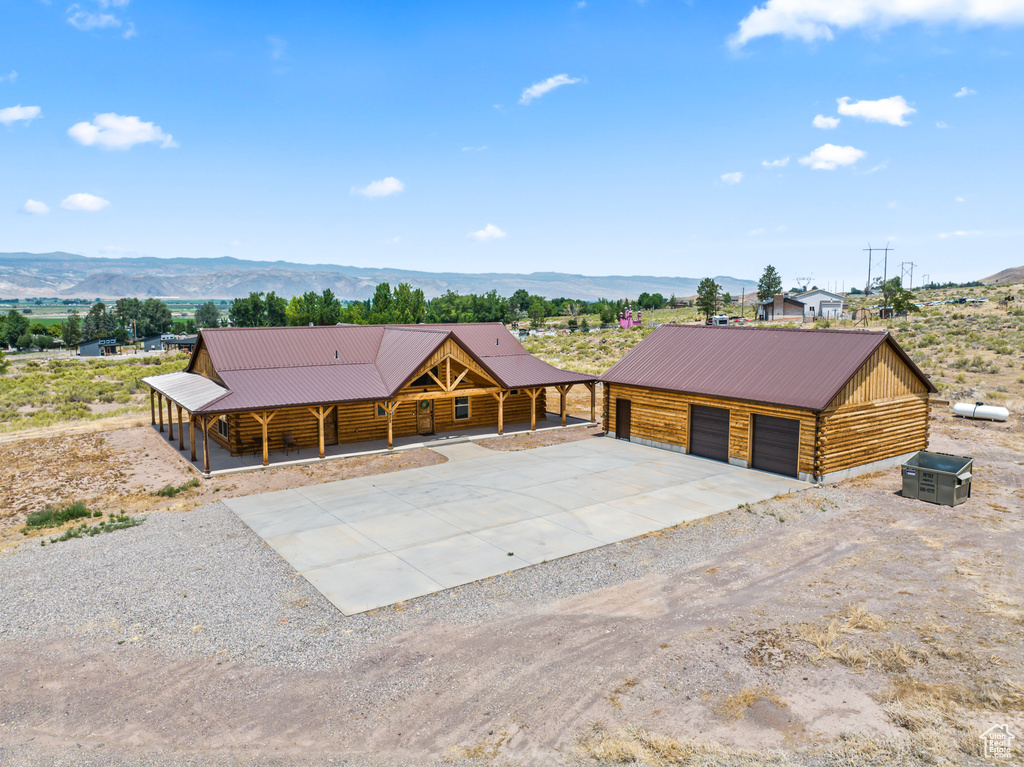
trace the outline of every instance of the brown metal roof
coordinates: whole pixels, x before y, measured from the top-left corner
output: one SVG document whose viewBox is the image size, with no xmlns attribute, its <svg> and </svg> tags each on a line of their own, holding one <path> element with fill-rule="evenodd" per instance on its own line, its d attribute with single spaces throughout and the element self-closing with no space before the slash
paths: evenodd
<svg viewBox="0 0 1024 767">
<path fill-rule="evenodd" d="M 606 382 L 820 410 L 825 408 L 882 343 L 889 343 L 932 393 L 937 390 L 887 332 L 870 331 L 663 325 L 650 334 L 601 377 Z"/>
<path fill-rule="evenodd" d="M 447 339 L 452 338 L 504 387 L 513 388 L 593 381 L 596 377 L 562 370 L 531 356 L 501 323 L 398 326 L 335 326 L 268 328 L 222 328 L 201 330 L 198 347 L 186 371 L 191 375 L 199 357 L 198 349 L 205 349 L 228 391 L 216 401 L 201 405 L 192 411 L 212 413 L 354 401 L 392 398 Z"/>
</svg>

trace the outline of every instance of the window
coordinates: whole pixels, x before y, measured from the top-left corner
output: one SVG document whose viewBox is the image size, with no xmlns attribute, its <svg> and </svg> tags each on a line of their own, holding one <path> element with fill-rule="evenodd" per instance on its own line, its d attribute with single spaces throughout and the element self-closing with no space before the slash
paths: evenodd
<svg viewBox="0 0 1024 767">
<path fill-rule="evenodd" d="M 226 416 L 220 416 L 217 422 L 217 431 L 220 436 L 226 439 L 228 436 L 228 426 Z"/>
<path fill-rule="evenodd" d="M 424 374 L 411 382 L 410 387 L 425 387 L 436 386 L 436 381 L 427 373 Z M 437 365 L 429 371 L 439 378 L 439 369 Z"/>
<path fill-rule="evenodd" d="M 454 397 L 454 420 L 465 420 L 470 418 L 470 412 L 469 397 Z"/>
<path fill-rule="evenodd" d="M 387 412 L 383 405 L 377 402 L 376 407 L 376 416 L 379 418 L 387 418 Z"/>
<path fill-rule="evenodd" d="M 512 389 L 509 393 L 510 396 L 515 396 L 519 394 L 521 390 L 516 389 Z"/>
</svg>

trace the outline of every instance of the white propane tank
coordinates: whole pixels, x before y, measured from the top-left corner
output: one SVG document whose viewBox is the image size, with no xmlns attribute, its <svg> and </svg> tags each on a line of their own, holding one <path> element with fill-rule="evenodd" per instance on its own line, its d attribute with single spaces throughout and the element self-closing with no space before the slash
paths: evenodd
<svg viewBox="0 0 1024 767">
<path fill-rule="evenodd" d="M 953 405 L 953 414 L 964 417 L 978 419 L 984 419 L 996 421 L 1005 421 L 1009 416 L 1009 412 L 1005 407 L 993 406 L 979 402 L 974 404 L 968 403 L 957 403 Z"/>
</svg>

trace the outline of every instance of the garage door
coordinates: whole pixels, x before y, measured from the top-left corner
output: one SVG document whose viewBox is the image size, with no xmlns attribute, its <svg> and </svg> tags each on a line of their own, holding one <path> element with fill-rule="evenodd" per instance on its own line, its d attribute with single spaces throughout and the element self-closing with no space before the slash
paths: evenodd
<svg viewBox="0 0 1024 767">
<path fill-rule="evenodd" d="M 693 405 L 690 409 L 690 430 L 689 453 L 695 455 L 722 461 L 728 461 L 728 450 L 730 414 L 728 409 Z"/>
<path fill-rule="evenodd" d="M 752 468 L 779 474 L 796 477 L 798 473 L 799 439 L 799 421 L 763 415 L 753 415 L 753 424 Z"/>
</svg>

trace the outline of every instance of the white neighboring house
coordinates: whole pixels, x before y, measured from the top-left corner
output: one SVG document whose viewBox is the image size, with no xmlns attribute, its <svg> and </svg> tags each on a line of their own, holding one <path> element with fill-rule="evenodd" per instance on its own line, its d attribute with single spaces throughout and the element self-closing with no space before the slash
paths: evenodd
<svg viewBox="0 0 1024 767">
<path fill-rule="evenodd" d="M 805 318 L 816 318 L 820 317 L 838 319 L 842 316 L 844 305 L 844 296 L 821 289 L 815 289 L 793 296 L 793 298 L 803 303 L 805 308 Z"/>
</svg>

